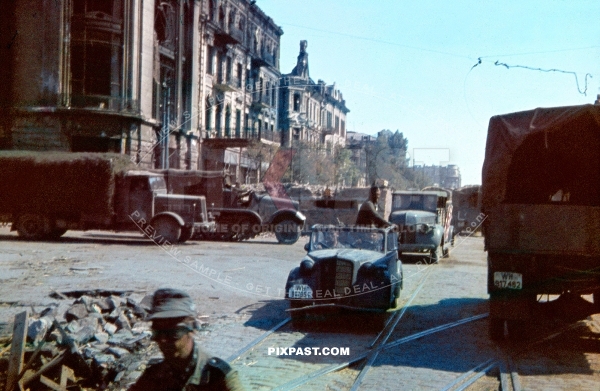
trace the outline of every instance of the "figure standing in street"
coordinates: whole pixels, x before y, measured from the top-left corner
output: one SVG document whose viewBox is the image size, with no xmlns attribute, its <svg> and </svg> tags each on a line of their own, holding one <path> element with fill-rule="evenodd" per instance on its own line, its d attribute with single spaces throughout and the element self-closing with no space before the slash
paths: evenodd
<svg viewBox="0 0 600 391">
<path fill-rule="evenodd" d="M 174 391 L 187 390 L 236 391 L 243 390 L 240 383 L 236 372 L 226 362 L 219 358 L 212 357 L 203 351 L 194 339 L 194 332 L 197 328 L 196 313 L 192 299 L 185 291 L 167 288 L 158 290 L 154 293 L 151 314 L 153 338 L 157 343 L 164 356 L 164 360 L 148 367 L 138 380 L 129 390 L 134 391 Z"/>
<path fill-rule="evenodd" d="M 381 193 L 380 189 L 375 183 L 371 186 L 369 199 L 361 205 L 356 221 L 356 225 L 363 226 L 370 226 L 380 228 L 384 228 L 393 225 L 387 221 L 380 216 L 378 212 L 378 208 L 377 204 Z"/>
</svg>

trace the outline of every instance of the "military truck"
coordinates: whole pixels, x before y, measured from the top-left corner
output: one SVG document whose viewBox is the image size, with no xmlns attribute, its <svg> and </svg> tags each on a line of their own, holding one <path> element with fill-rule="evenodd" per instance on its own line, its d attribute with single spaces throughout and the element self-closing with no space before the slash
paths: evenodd
<svg viewBox="0 0 600 391">
<path fill-rule="evenodd" d="M 400 255 L 404 253 L 424 253 L 429 254 L 431 263 L 437 263 L 441 257 L 448 256 L 451 245 L 452 236 L 452 227 L 450 223 L 452 214 L 452 210 L 449 191 L 440 189 L 436 190 L 416 191 L 396 191 L 392 193 L 392 207 L 389 219 L 390 222 L 397 225 L 400 231 L 398 249 Z"/>
<path fill-rule="evenodd" d="M 128 165 L 128 157 L 116 154 L 0 151 L 0 222 L 11 223 L 11 230 L 16 230 L 21 238 L 32 240 L 57 239 L 68 230 L 91 230 L 138 231 L 160 243 L 167 241 L 171 243 L 187 241 L 195 232 L 214 231 L 214 222 L 209 221 L 205 197 L 174 194 L 168 194 L 164 176 L 158 173 L 135 169 Z"/>
<path fill-rule="evenodd" d="M 470 235 L 476 232 L 481 232 L 481 228 L 484 216 L 481 212 L 481 196 L 480 185 L 469 185 L 452 190 L 452 222 L 454 235 L 461 234 Z"/>
<path fill-rule="evenodd" d="M 262 232 L 273 232 L 280 244 L 292 244 L 299 240 L 306 218 L 299 210 L 299 203 L 288 198 L 274 197 L 266 193 L 261 193 L 254 191 L 243 191 L 239 188 L 230 185 L 229 175 L 221 171 L 164 170 L 160 172 L 165 175 L 169 190 L 188 195 L 206 195 L 208 202 L 208 212 L 215 218 L 216 228 L 214 232 L 200 232 L 200 238 L 214 240 L 239 241 L 250 239 Z"/>
<path fill-rule="evenodd" d="M 492 339 L 519 338 L 526 334 L 530 320 L 544 314 L 542 308 L 563 303 L 563 316 L 598 312 L 600 307 L 600 106 L 596 105 L 545 108 L 496 116 L 490 118 L 482 177 L 482 211 L 485 217 L 483 227 L 488 258 L 488 291 L 490 295 L 490 313 L 489 334 Z M 592 294 L 593 302 L 583 300 L 580 295 Z"/>
</svg>

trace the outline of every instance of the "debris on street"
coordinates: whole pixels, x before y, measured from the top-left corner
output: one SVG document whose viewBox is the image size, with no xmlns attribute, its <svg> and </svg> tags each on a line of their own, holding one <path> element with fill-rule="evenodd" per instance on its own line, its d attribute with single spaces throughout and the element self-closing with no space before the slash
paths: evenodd
<svg viewBox="0 0 600 391">
<path fill-rule="evenodd" d="M 162 358 L 157 346 L 151 343 L 151 323 L 145 320 L 151 301 L 151 295 L 144 296 L 128 291 L 95 291 L 52 292 L 51 297 L 57 300 L 56 305 L 48 307 L 39 313 L 24 312 L 16 314 L 11 337 L 0 336 L 0 391 L 48 389 L 59 390 L 116 390 L 127 389 L 142 373 L 149 360 Z"/>
</svg>

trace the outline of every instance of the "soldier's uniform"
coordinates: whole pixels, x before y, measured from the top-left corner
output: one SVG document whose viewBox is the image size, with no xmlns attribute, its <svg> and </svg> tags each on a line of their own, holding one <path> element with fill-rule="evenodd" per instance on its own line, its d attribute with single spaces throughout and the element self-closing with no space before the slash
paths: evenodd
<svg viewBox="0 0 600 391">
<path fill-rule="evenodd" d="M 359 226 L 367 226 L 379 228 L 383 228 L 393 225 L 387 221 L 380 216 L 377 209 L 378 209 L 377 204 L 373 201 L 378 198 L 379 189 L 374 183 L 370 190 L 370 194 L 369 199 L 364 202 L 360 207 L 356 222 L 355 224 Z M 377 192 L 377 196 L 374 196 L 375 192 Z"/>
<path fill-rule="evenodd" d="M 184 371 L 178 371 L 173 368 L 165 361 L 149 366 L 138 380 L 129 390 L 132 391 L 190 391 L 194 390 L 211 391 L 239 391 L 243 390 L 236 371 L 231 368 L 226 362 L 219 358 L 209 356 L 195 343 L 193 356 L 189 364 Z"/>
<path fill-rule="evenodd" d="M 391 224 L 380 216 L 377 210 L 377 206 L 370 200 L 368 200 L 361 205 L 356 221 L 356 225 L 363 226 L 372 226 L 380 228 L 385 228 Z"/>
<path fill-rule="evenodd" d="M 172 361 L 164 360 L 148 367 L 134 385 L 129 388 L 130 391 L 190 391 L 194 390 L 211 391 L 244 391 L 236 372 L 227 363 L 218 357 L 211 357 L 202 350 L 197 342 L 192 340 L 193 346 L 187 365 L 181 362 L 175 367 Z M 181 318 L 194 319 L 196 315 L 195 307 L 191 298 L 186 292 L 180 290 L 167 288 L 157 290 L 154 295 L 151 314 L 147 319 L 153 321 L 153 331 L 159 333 L 165 331 L 154 322 L 163 320 L 178 322 Z M 174 336 L 173 343 L 186 335 L 180 337 Z M 166 337 L 157 337 L 164 342 Z"/>
</svg>

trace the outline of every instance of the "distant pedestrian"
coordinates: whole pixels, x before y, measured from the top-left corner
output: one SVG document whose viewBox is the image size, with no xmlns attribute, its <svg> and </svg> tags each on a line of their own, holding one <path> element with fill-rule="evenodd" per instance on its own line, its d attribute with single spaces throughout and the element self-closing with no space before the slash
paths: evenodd
<svg viewBox="0 0 600 391">
<path fill-rule="evenodd" d="M 186 292 L 180 290 L 167 288 L 157 290 L 153 296 L 152 311 L 149 317 L 152 322 L 153 341 L 156 341 L 164 357 L 163 361 L 148 367 L 129 391 L 173 391 L 186 390 L 236 391 L 243 390 L 236 373 L 226 362 L 219 358 L 210 356 L 203 351 L 194 339 L 194 332 L 197 327 L 195 307 L 191 298 Z"/>
</svg>

